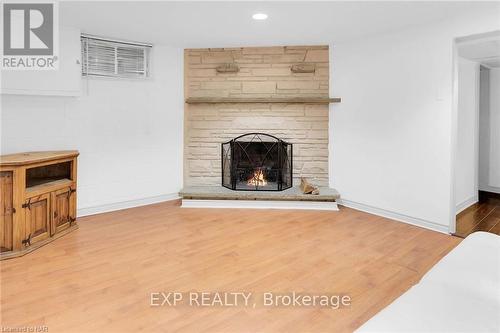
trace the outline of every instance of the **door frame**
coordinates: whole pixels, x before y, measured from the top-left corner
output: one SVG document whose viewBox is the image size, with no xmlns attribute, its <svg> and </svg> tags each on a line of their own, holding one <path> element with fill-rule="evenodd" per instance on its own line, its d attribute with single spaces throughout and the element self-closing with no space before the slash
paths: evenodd
<svg viewBox="0 0 500 333">
<path fill-rule="evenodd" d="M 455 161 L 457 156 L 458 147 L 457 143 L 458 133 L 458 77 L 459 59 L 458 44 L 465 43 L 474 44 L 484 42 L 492 39 L 497 40 L 500 36 L 500 31 L 493 31 L 489 32 L 468 36 L 454 38 L 452 42 L 452 102 L 451 125 L 451 145 L 450 162 L 451 166 L 450 171 L 450 199 L 449 208 L 450 214 L 449 219 L 449 233 L 456 233 L 456 219 L 458 212 L 455 193 L 456 185 L 455 175 L 456 171 Z M 479 123 L 480 101 L 480 68 L 481 64 L 477 63 L 478 68 L 476 80 L 476 96 L 478 96 L 476 102 L 474 138 L 476 142 L 474 170 L 474 181 L 475 191 L 479 192 Z"/>
</svg>

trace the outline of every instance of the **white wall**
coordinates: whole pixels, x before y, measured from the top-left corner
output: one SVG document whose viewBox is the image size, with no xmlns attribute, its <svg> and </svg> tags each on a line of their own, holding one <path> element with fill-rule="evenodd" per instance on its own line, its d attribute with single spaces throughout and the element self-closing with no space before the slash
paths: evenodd
<svg viewBox="0 0 500 333">
<path fill-rule="evenodd" d="M 152 79 L 146 80 L 82 79 L 83 90 L 82 98 L 2 95 L 1 114 L 1 154 L 35 150 L 76 149 L 80 150 L 78 181 L 78 206 L 80 215 L 132 205 L 126 201 L 139 200 L 134 203 L 157 201 L 174 197 L 182 186 L 183 90 L 183 50 L 156 45 L 152 53 Z"/>
<path fill-rule="evenodd" d="M 490 127 L 491 134 L 490 153 L 489 186 L 500 190 L 500 69 L 492 69 L 490 72 Z"/>
<path fill-rule="evenodd" d="M 458 96 L 457 119 L 457 142 L 456 140 L 457 151 L 455 157 L 455 201 L 457 213 L 468 207 L 478 201 L 478 127 L 479 105 L 479 64 L 463 58 L 458 58 Z"/>
<path fill-rule="evenodd" d="M 380 36 L 333 45 L 331 55 L 331 94 L 342 98 L 342 103 L 332 106 L 330 121 L 330 184 L 340 192 L 344 204 L 364 210 L 445 232 L 453 231 L 455 204 L 452 182 L 454 175 L 452 166 L 454 139 L 452 123 L 456 120 L 453 109 L 453 38 L 500 29 L 496 11 L 489 11 L 428 25 L 402 30 Z"/>
<path fill-rule="evenodd" d="M 481 89 L 480 128 L 480 150 L 479 187 L 481 190 L 500 193 L 500 69 L 482 70 L 481 81 Z"/>
</svg>

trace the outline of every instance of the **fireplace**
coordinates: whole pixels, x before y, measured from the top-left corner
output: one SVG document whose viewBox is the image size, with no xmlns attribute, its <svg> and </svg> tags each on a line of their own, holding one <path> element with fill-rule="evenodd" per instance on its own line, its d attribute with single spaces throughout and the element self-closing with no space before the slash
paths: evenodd
<svg viewBox="0 0 500 333">
<path fill-rule="evenodd" d="M 221 152 L 222 186 L 232 190 L 255 191 L 279 191 L 287 189 L 292 186 L 293 173 L 292 158 L 292 144 L 265 133 L 248 133 L 235 138 L 221 145 Z"/>
</svg>

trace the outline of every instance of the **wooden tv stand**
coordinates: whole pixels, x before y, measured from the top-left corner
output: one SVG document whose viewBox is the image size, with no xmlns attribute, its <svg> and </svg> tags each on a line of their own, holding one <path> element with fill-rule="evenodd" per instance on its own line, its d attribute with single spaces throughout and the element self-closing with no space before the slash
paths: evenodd
<svg viewBox="0 0 500 333">
<path fill-rule="evenodd" d="M 57 151 L 33 152 L 5 155 L 0 156 L 0 230 L 2 234 L 0 238 L 0 259 L 12 258 L 26 254 L 77 228 L 76 221 L 77 158 L 80 152 L 72 150 L 73 151 Z"/>
</svg>

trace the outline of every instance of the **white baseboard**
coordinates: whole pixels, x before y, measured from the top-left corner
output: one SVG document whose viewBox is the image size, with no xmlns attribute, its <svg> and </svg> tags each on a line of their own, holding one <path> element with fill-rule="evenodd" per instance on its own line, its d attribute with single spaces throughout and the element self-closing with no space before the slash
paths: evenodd
<svg viewBox="0 0 500 333">
<path fill-rule="evenodd" d="M 476 195 L 472 197 L 457 205 L 456 208 L 456 214 L 458 214 L 467 208 L 474 204 L 478 202 L 478 195 Z"/>
<path fill-rule="evenodd" d="M 500 188 L 498 187 L 488 186 L 484 186 L 479 189 L 480 191 L 484 191 L 494 193 L 500 194 Z"/>
<path fill-rule="evenodd" d="M 108 212 L 130 208 L 163 202 L 173 200 L 179 199 L 178 193 L 171 193 L 158 196 L 139 199 L 121 202 L 102 205 L 92 207 L 82 208 L 77 210 L 77 217 L 81 217 L 91 215 Z"/>
<path fill-rule="evenodd" d="M 339 199 L 337 204 L 372 214 L 395 220 L 401 222 L 436 231 L 447 234 L 449 234 L 449 230 L 448 226 L 444 225 L 437 224 L 437 223 L 410 216 L 387 210 L 367 205 L 344 199 Z"/>
<path fill-rule="evenodd" d="M 218 200 L 182 199 L 182 207 L 187 208 L 240 208 L 263 209 L 295 209 L 318 210 L 338 211 L 338 207 L 336 202 L 299 201 L 288 201 L 266 200 Z"/>
</svg>

